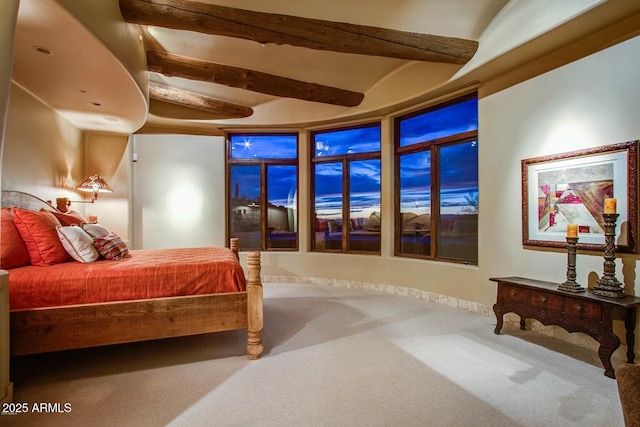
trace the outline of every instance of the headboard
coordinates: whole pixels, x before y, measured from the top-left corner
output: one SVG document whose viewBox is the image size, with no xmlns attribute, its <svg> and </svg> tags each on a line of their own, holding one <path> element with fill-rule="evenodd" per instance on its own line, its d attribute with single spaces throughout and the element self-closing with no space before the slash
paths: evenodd
<svg viewBox="0 0 640 427">
<path fill-rule="evenodd" d="M 39 211 L 41 209 L 45 209 L 51 211 L 58 211 L 56 208 L 47 202 L 31 194 L 19 191 L 3 190 L 1 193 L 1 206 L 4 207 L 14 207 L 13 206 L 26 209 Z"/>
</svg>

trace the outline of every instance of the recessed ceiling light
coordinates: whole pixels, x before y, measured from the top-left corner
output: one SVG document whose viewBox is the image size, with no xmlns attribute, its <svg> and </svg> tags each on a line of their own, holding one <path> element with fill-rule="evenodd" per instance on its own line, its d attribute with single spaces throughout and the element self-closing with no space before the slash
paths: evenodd
<svg viewBox="0 0 640 427">
<path fill-rule="evenodd" d="M 46 47 L 38 46 L 33 46 L 34 49 L 38 52 L 46 55 L 50 55 L 54 53 Z"/>
</svg>

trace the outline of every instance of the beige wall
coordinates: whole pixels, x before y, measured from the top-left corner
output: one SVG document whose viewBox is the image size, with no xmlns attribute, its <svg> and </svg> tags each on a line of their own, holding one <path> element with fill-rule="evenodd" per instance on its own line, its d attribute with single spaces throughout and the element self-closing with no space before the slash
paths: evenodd
<svg viewBox="0 0 640 427">
<path fill-rule="evenodd" d="M 109 134 L 90 133 L 85 136 L 85 165 L 82 179 L 92 174 L 97 174 L 103 177 L 112 188 L 113 193 L 100 193 L 97 201 L 92 204 L 86 204 L 84 212 L 86 216 L 94 215 L 98 217 L 99 222 L 109 230 L 115 232 L 126 241 L 129 240 L 129 205 L 130 155 L 127 150 L 128 144 L 128 136 Z M 71 205 L 75 209 L 81 205 Z M 84 198 L 90 197 L 85 193 Z"/>
<path fill-rule="evenodd" d="M 84 179 L 84 157 L 83 134 L 55 112 L 17 85 L 13 84 L 11 90 L 2 163 L 2 189 L 23 191 L 31 193 L 45 200 L 54 200 L 58 197 L 68 197 L 76 199 L 80 196 L 72 190 Z"/>
<path fill-rule="evenodd" d="M 640 86 L 633 70 L 634 53 L 640 49 L 640 37 L 480 100 L 479 104 L 480 138 L 480 258 L 478 267 L 396 258 L 392 256 L 391 237 L 391 222 L 387 221 L 383 236 L 386 240 L 381 257 L 311 253 L 263 253 L 263 272 L 267 274 L 341 278 L 413 287 L 491 305 L 495 298 L 495 285 L 487 279 L 494 276 L 519 275 L 557 282 L 566 279 L 566 253 L 562 251 L 531 250 L 523 248 L 521 241 L 521 188 L 520 165 L 521 159 L 626 141 L 639 138 L 640 126 L 636 112 L 640 110 Z M 593 285 L 594 276 L 602 274 L 602 258 L 600 254 L 579 254 L 578 259 L 578 282 Z M 638 256 L 623 255 L 617 264 L 617 277 L 626 282 L 629 294 L 640 292 L 636 277 Z M 392 171 L 383 167 L 384 217 L 390 219 Z M 384 148 L 382 161 L 389 165 L 391 158 L 390 150 Z M 302 176 L 308 174 L 308 167 L 301 152 Z M 388 147 L 390 134 L 383 131 L 384 144 Z M 308 196 L 302 187 L 300 201 Z M 387 118 L 382 126 L 391 126 Z"/>
<path fill-rule="evenodd" d="M 12 84 L 11 89 L 4 144 L 2 152 L 2 189 L 24 191 L 53 202 L 59 197 L 67 197 L 74 201 L 91 199 L 90 195 L 74 190 L 89 174 L 96 173 L 104 177 L 115 192 L 100 195 L 99 201 L 94 204 L 72 203 L 71 208 L 86 216 L 95 215 L 111 230 L 128 240 L 129 221 L 128 216 L 129 182 L 130 164 L 127 149 L 128 136 L 91 133 L 85 133 L 77 129 L 55 112 L 17 85 Z"/>
<path fill-rule="evenodd" d="M 309 170 L 307 132 L 300 133 L 300 252 L 263 252 L 262 272 L 266 275 L 319 277 L 372 282 L 411 287 L 491 305 L 495 299 L 495 284 L 487 279 L 494 276 L 517 275 L 558 282 L 566 279 L 566 252 L 524 249 L 521 240 L 521 188 L 520 159 L 637 139 L 640 134 L 640 123 L 635 115 L 640 109 L 640 86 L 635 75 L 633 63 L 634 53 L 640 50 L 640 37 L 479 100 L 480 139 L 480 255 L 478 267 L 394 257 L 392 243 L 392 117 L 383 118 L 383 217 L 386 225 L 382 231 L 383 243 L 381 256 L 308 253 L 308 178 Z M 184 145 L 191 167 L 220 172 L 224 153 L 223 144 L 219 144 L 197 154 L 192 145 Z M 602 273 L 602 256 L 597 254 L 578 254 L 578 282 L 593 285 L 594 278 Z M 626 282 L 630 294 L 638 292 L 636 272 L 638 257 L 634 255 L 623 255 L 617 264 L 617 276 Z M 218 206 L 225 206 L 224 186 L 217 185 L 206 189 Z M 152 145 L 157 151 L 150 153 L 157 161 L 164 149 L 175 149 L 175 145 Z M 160 215 L 168 210 L 153 208 L 158 202 L 150 202 L 148 215 Z M 213 163 L 193 164 L 192 158 L 209 156 Z M 178 152 L 170 151 L 166 160 L 155 165 L 164 169 L 167 160 L 176 159 Z M 152 195 L 133 192 L 134 200 L 149 200 Z M 149 135 L 145 141 L 166 141 L 167 136 L 161 137 Z M 136 180 L 142 180 L 147 172 L 137 169 Z M 186 234 L 181 234 L 179 244 L 188 246 Z M 147 237 L 145 228 L 143 247 L 153 240 L 153 236 Z M 209 216 L 209 221 L 220 222 L 220 217 Z"/>
<path fill-rule="evenodd" d="M 89 174 L 96 173 L 102 175 L 113 188 L 115 192 L 101 195 L 95 204 L 73 203 L 71 208 L 86 216 L 95 215 L 111 230 L 128 239 L 129 164 L 127 154 L 127 135 L 87 134 L 77 129 L 55 112 L 17 85 L 13 84 L 11 90 L 2 160 L 2 189 L 24 191 L 53 202 L 59 197 L 67 197 L 73 200 L 90 200 L 92 196 L 74 190 Z"/>
<path fill-rule="evenodd" d="M 640 38 L 636 38 L 481 100 L 480 105 L 480 132 L 481 212 L 481 242 L 480 265 L 490 275 L 519 275 L 553 281 L 563 280 L 566 274 L 566 253 L 554 251 L 524 250 L 521 244 L 521 185 L 520 160 L 528 158 L 640 139 L 640 121 L 636 118 L 640 107 L 640 84 L 633 69 L 640 46 Z M 592 285 L 597 276 L 602 274 L 602 254 L 578 254 L 577 263 L 577 282 Z M 617 261 L 617 277 L 625 282 L 629 293 L 640 294 L 637 273 L 638 255 L 621 255 L 622 259 Z"/>
</svg>

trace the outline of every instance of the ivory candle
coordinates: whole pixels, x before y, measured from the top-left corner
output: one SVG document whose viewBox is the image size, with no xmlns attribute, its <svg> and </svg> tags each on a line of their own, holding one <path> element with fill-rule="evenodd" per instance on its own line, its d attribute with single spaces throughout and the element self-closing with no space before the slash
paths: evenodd
<svg viewBox="0 0 640 427">
<path fill-rule="evenodd" d="M 567 233 L 566 237 L 575 238 L 579 237 L 578 236 L 578 224 L 568 224 L 567 229 Z"/>
<path fill-rule="evenodd" d="M 617 209 L 617 199 L 615 198 L 605 198 L 604 201 L 604 213 L 607 214 L 615 214 Z"/>
</svg>

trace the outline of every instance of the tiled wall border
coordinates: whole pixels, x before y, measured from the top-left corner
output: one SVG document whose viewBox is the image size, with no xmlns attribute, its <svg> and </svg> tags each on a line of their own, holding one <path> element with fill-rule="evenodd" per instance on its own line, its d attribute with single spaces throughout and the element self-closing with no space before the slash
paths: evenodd
<svg viewBox="0 0 640 427">
<path fill-rule="evenodd" d="M 398 296 L 420 299 L 441 304 L 486 316 L 493 316 L 494 314 L 491 307 L 475 302 L 413 288 L 386 284 L 329 278 L 321 278 L 301 276 L 275 276 L 263 275 L 261 280 L 265 283 L 293 283 L 319 286 L 358 289 L 390 294 L 394 294 Z"/>
<path fill-rule="evenodd" d="M 454 308 L 489 317 L 494 317 L 493 307 L 486 305 L 454 297 L 408 287 L 360 281 L 330 278 L 322 278 L 303 276 L 262 275 L 262 283 L 290 283 L 319 286 L 359 289 L 418 299 L 445 305 Z M 527 320 L 527 328 L 538 333 L 565 341 L 597 352 L 599 345 L 594 339 L 584 333 L 569 333 L 562 328 L 554 325 L 546 326 L 536 320 Z M 622 344 L 613 355 L 615 363 L 626 362 L 627 345 Z M 507 313 L 504 318 L 505 323 L 519 328 L 520 317 L 514 313 Z"/>
</svg>

